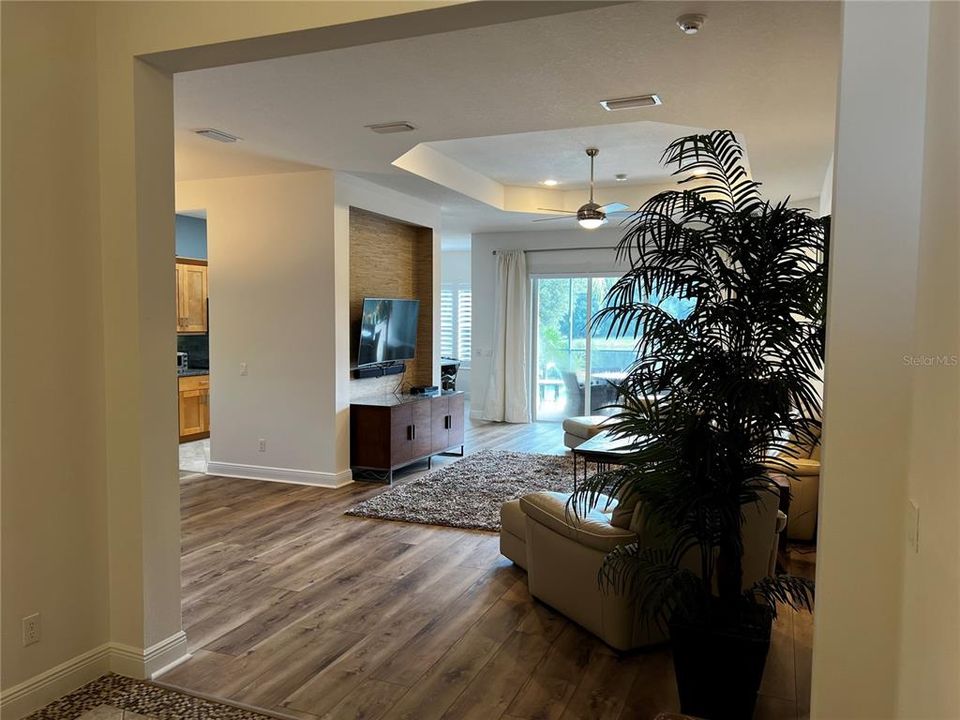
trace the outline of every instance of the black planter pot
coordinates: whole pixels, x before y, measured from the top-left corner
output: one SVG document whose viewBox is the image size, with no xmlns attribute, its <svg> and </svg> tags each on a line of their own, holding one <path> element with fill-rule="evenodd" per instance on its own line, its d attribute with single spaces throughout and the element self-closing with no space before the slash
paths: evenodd
<svg viewBox="0 0 960 720">
<path fill-rule="evenodd" d="M 758 608 L 756 614 L 743 624 L 733 627 L 681 622 L 670 622 L 670 633 L 673 649 L 673 659 L 682 713 L 707 720 L 748 720 L 752 718 L 770 644 L 771 616 Z"/>
</svg>

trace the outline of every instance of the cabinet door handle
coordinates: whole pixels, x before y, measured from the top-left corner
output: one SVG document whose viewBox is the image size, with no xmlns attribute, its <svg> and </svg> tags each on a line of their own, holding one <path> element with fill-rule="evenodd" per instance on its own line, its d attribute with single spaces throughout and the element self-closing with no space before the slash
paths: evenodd
<svg viewBox="0 0 960 720">
<path fill-rule="evenodd" d="M 412 428 L 412 439 L 415 440 L 416 440 L 416 426 L 415 424 L 411 426 Z"/>
<path fill-rule="evenodd" d="M 408 424 L 407 429 L 407 437 L 408 441 L 413 439 L 413 426 Z"/>
</svg>

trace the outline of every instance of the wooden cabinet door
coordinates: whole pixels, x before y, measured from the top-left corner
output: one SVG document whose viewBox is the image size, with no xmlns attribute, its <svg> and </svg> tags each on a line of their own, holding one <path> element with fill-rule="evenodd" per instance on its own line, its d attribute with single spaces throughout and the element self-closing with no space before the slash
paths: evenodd
<svg viewBox="0 0 960 720">
<path fill-rule="evenodd" d="M 178 294 L 178 332 L 187 333 L 203 333 L 207 331 L 207 266 L 188 263 L 177 263 Z"/>
<path fill-rule="evenodd" d="M 209 432 L 210 428 L 210 396 L 209 389 L 200 389 L 201 411 L 201 417 L 200 417 L 202 428 L 201 432 Z"/>
<path fill-rule="evenodd" d="M 396 465 L 413 458 L 413 425 L 412 408 L 408 405 L 391 407 L 391 440 L 390 465 Z"/>
<path fill-rule="evenodd" d="M 439 396 L 434 398 L 430 401 L 432 417 L 431 423 L 432 445 L 432 451 L 437 454 L 447 449 L 450 445 L 448 440 L 449 436 L 449 399 L 445 396 Z"/>
<path fill-rule="evenodd" d="M 184 321 L 183 303 L 182 302 L 183 298 L 181 289 L 182 285 L 182 277 L 181 266 L 178 262 L 175 267 L 176 287 L 177 323 L 176 327 L 178 333 L 182 332 Z"/>
<path fill-rule="evenodd" d="M 412 457 L 420 457 L 430 455 L 433 450 L 431 426 L 432 420 L 432 414 L 431 410 L 432 402 L 428 400 L 412 403 L 413 445 Z"/>
<path fill-rule="evenodd" d="M 201 433 L 205 431 L 203 415 L 204 411 L 203 397 L 206 391 L 199 389 L 185 390 L 179 392 L 179 425 L 181 437 Z"/>
<path fill-rule="evenodd" d="M 449 419 L 448 425 L 449 429 L 449 434 L 447 442 L 447 447 L 451 447 L 464 444 L 464 427 L 465 423 L 464 410 L 464 394 L 457 394 L 449 397 L 448 409 Z"/>
</svg>

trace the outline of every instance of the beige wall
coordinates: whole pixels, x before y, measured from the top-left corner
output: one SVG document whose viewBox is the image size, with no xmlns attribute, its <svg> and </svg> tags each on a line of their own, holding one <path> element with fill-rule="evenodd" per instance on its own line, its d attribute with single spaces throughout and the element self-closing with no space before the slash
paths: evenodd
<svg viewBox="0 0 960 720">
<path fill-rule="evenodd" d="M 0 686 L 7 688 L 101 644 L 109 640 L 107 593 L 107 522 L 104 435 L 104 391 L 98 203 L 95 6 L 2 3 L 2 16 L 2 237 L 2 458 L 0 495 L 2 535 Z M 43 641 L 27 648 L 21 647 L 21 617 L 40 611 Z"/>
<path fill-rule="evenodd" d="M 816 718 L 957 718 L 958 639 L 957 446 L 958 368 L 917 368 L 910 363 L 913 357 L 957 353 L 958 312 L 957 281 L 957 42 L 956 5 L 936 4 L 920 3 L 849 2 L 845 7 L 835 164 L 826 369 L 823 465 L 819 537 L 812 715 Z M 920 506 L 920 547 L 916 554 L 906 538 L 909 497 Z M 889 102 L 890 89 L 896 88 L 897 102 Z"/>
<path fill-rule="evenodd" d="M 952 719 L 960 717 L 960 499 L 960 273 L 960 37 L 960 4 L 943 2 L 931 4 L 922 189 L 917 306 L 913 357 L 918 363 L 910 368 L 913 391 L 907 495 L 920 509 L 918 552 L 907 547 L 904 566 L 898 710 L 899 717 Z"/>
<path fill-rule="evenodd" d="M 349 482 L 348 467 L 337 467 L 334 426 L 336 391 L 334 344 L 339 340 L 335 334 L 334 173 L 324 170 L 177 183 L 177 210 L 202 209 L 207 211 L 211 344 L 211 460 L 214 473 L 332 485 Z M 266 452 L 257 449 L 260 438 L 266 440 Z M 246 364 L 247 375 L 240 375 L 241 362 Z"/>
<path fill-rule="evenodd" d="M 2 521 L 2 665 L 3 717 L 14 717 L 111 666 L 132 674 L 150 673 L 183 652 L 180 634 L 175 380 L 169 363 L 175 344 L 173 325 L 173 178 L 172 87 L 170 76 L 134 59 L 139 54 L 327 26 L 441 6 L 444 2 L 165 3 L 2 3 L 3 166 Z M 217 63 L 241 51 L 265 54 L 279 50 L 275 40 L 222 47 L 183 60 L 191 67 Z M 370 32 L 341 30 L 291 39 L 299 51 L 371 39 Z M 20 648 L 21 618 L 36 609 L 43 613 L 43 639 L 31 648 Z M 375 34 L 409 36 L 439 28 L 433 23 L 411 21 L 396 29 L 379 24 Z M 464 27 L 480 19 L 445 16 L 444 22 Z"/>
</svg>

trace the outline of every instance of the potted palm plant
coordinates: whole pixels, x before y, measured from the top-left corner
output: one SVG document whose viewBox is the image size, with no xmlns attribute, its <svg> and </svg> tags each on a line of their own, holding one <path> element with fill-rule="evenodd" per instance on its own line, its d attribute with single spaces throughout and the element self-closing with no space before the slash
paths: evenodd
<svg viewBox="0 0 960 720">
<path fill-rule="evenodd" d="M 751 718 L 769 644 L 771 623 L 781 602 L 795 609 L 812 609 L 813 584 L 800 578 L 777 574 L 744 587 L 742 527 L 749 508 L 778 498 L 771 472 L 789 473 L 796 446 L 819 442 L 820 396 L 815 389 L 823 359 L 828 219 L 813 218 L 809 212 L 765 201 L 744 167 L 742 149 L 732 131 L 716 131 L 677 139 L 665 151 L 663 161 L 674 168 L 680 188 L 653 196 L 631 217 L 617 253 L 631 268 L 612 288 L 592 323 L 609 335 L 638 337 L 637 357 L 620 389 L 620 401 L 611 432 L 632 441 L 630 458 L 622 468 L 593 477 L 575 492 L 575 507 L 592 506 L 600 492 L 639 505 L 646 527 L 659 527 L 662 543 L 625 545 L 607 555 L 598 580 L 607 591 L 633 594 L 638 614 L 669 629 L 682 711 L 709 719 Z M 687 299 L 690 310 L 678 317 L 653 298 Z"/>
</svg>

